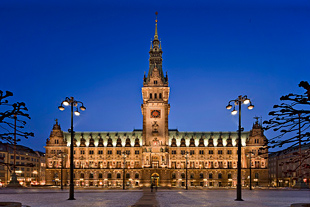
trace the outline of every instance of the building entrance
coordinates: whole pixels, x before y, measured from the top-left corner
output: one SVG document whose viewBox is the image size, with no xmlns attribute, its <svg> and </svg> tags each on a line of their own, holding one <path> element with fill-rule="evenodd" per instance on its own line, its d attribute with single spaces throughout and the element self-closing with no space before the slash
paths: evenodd
<svg viewBox="0 0 310 207">
<path fill-rule="evenodd" d="M 159 174 L 157 173 L 153 173 L 151 176 L 151 184 L 153 184 L 155 186 L 159 186 Z"/>
</svg>

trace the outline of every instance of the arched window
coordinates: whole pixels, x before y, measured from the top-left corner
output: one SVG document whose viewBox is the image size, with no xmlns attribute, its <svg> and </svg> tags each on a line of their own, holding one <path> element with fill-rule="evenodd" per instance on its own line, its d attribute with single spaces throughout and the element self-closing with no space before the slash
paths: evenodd
<svg viewBox="0 0 310 207">
<path fill-rule="evenodd" d="M 217 141 L 217 147 L 223 147 L 223 144 L 221 136 Z"/>
<path fill-rule="evenodd" d="M 171 177 L 172 179 L 176 179 L 176 174 L 174 173 L 172 173 Z"/>
<path fill-rule="evenodd" d="M 135 139 L 135 143 L 134 147 L 140 147 L 140 145 L 139 138 L 137 138 Z"/>
<path fill-rule="evenodd" d="M 150 93 L 150 99 L 152 99 L 152 93 Z"/>
<path fill-rule="evenodd" d="M 89 147 L 95 147 L 94 142 L 94 138 L 93 140 L 92 136 L 89 142 Z"/>
<path fill-rule="evenodd" d="M 208 143 L 208 147 L 214 147 L 213 140 L 212 138 L 209 138 Z"/>
<path fill-rule="evenodd" d="M 137 172 L 135 175 L 135 179 L 139 179 L 139 174 Z"/>
<path fill-rule="evenodd" d="M 227 140 L 227 145 L 225 146 L 229 147 L 232 147 L 232 139 L 229 137 Z"/>
<path fill-rule="evenodd" d="M 80 176 L 80 178 L 84 178 L 84 173 L 81 173 Z"/>
<path fill-rule="evenodd" d="M 102 173 L 99 173 L 99 177 L 97 178 L 102 179 L 103 178 Z"/>
<path fill-rule="evenodd" d="M 128 138 L 127 137 L 125 147 L 131 147 L 130 139 Z"/>
<path fill-rule="evenodd" d="M 218 175 L 218 179 L 222 179 L 222 174 L 220 172 Z"/>
<path fill-rule="evenodd" d="M 89 176 L 90 179 L 93 179 L 94 177 L 93 173 L 90 173 Z"/>
<path fill-rule="evenodd" d="M 162 93 L 159 93 L 159 99 L 162 99 Z"/>
<path fill-rule="evenodd" d="M 130 178 L 130 174 L 128 173 L 126 173 L 126 179 L 129 179 Z"/>
<path fill-rule="evenodd" d="M 121 178 L 121 174 L 119 173 L 117 173 L 117 179 L 120 179 Z"/>
<path fill-rule="evenodd" d="M 80 140 L 80 147 L 86 147 L 86 143 L 85 145 L 86 140 L 82 137 Z"/>
<path fill-rule="evenodd" d="M 255 173 L 255 178 L 258 179 L 259 177 L 259 173 Z"/>
<path fill-rule="evenodd" d="M 154 94 L 154 99 L 157 99 L 157 93 Z"/>
<path fill-rule="evenodd" d="M 158 83 L 155 79 L 154 84 L 156 85 Z"/>
<path fill-rule="evenodd" d="M 108 179 L 111 179 L 112 178 L 112 174 L 110 173 L 108 173 L 107 176 Z"/>
<path fill-rule="evenodd" d="M 205 146 L 204 141 L 205 140 L 201 137 L 199 140 L 199 147 L 204 147 Z"/>
<path fill-rule="evenodd" d="M 182 138 L 181 141 L 180 147 L 186 147 L 185 140 L 185 138 Z"/>
<path fill-rule="evenodd" d="M 185 174 L 183 172 L 181 175 L 182 180 L 183 179 L 185 179 Z"/>
<path fill-rule="evenodd" d="M 116 147 L 122 147 L 121 143 L 121 139 L 119 137 L 117 140 Z"/>
<path fill-rule="evenodd" d="M 103 147 L 104 145 L 103 144 L 103 140 L 100 136 L 99 140 L 98 147 Z"/>
<path fill-rule="evenodd" d="M 112 143 L 112 139 L 110 137 L 108 140 L 107 147 L 113 147 Z"/>
<path fill-rule="evenodd" d="M 230 172 L 228 175 L 228 179 L 232 179 L 232 176 Z"/>
<path fill-rule="evenodd" d="M 176 139 L 174 137 L 171 141 L 171 147 L 176 147 L 177 146 L 176 143 Z"/>
<path fill-rule="evenodd" d="M 193 136 L 190 140 L 190 145 L 188 146 L 192 147 L 195 147 L 195 142 Z"/>
<path fill-rule="evenodd" d="M 194 174 L 190 174 L 190 179 L 194 179 Z"/>
<path fill-rule="evenodd" d="M 201 172 L 199 176 L 201 180 L 202 179 L 204 178 L 204 174 L 202 173 Z"/>
<path fill-rule="evenodd" d="M 209 173 L 209 179 L 212 179 L 213 178 L 213 174 L 211 173 Z"/>
</svg>

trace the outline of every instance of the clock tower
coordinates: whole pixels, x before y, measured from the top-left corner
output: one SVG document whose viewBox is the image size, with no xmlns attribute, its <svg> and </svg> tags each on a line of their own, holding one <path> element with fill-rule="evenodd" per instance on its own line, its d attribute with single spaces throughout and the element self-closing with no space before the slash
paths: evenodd
<svg viewBox="0 0 310 207">
<path fill-rule="evenodd" d="M 162 152 L 164 148 L 168 145 L 168 117 L 170 108 L 170 104 L 168 104 L 169 94 L 170 89 L 168 86 L 168 75 L 164 76 L 162 68 L 162 53 L 161 44 L 158 38 L 157 27 L 157 17 L 155 23 L 155 33 L 153 41 L 152 41 L 149 53 L 150 54 L 149 63 L 149 70 L 147 76 L 144 75 L 144 78 L 142 90 L 143 103 L 141 107 L 143 118 L 143 146 L 147 147 L 147 150 L 153 152 Z"/>
</svg>

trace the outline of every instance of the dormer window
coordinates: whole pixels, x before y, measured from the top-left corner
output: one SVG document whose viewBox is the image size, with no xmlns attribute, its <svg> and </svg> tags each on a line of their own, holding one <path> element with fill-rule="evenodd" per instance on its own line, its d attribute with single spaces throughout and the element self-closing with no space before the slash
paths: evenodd
<svg viewBox="0 0 310 207">
<path fill-rule="evenodd" d="M 154 82 L 155 85 L 158 83 L 156 79 Z"/>
</svg>

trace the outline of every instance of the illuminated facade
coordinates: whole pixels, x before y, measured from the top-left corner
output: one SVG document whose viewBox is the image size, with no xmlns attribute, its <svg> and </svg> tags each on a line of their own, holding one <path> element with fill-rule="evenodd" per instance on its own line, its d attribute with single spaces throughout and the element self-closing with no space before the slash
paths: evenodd
<svg viewBox="0 0 310 207">
<path fill-rule="evenodd" d="M 131 187 L 150 186 L 152 182 L 160 186 L 180 187 L 185 186 L 186 174 L 186 153 L 188 161 L 188 186 L 216 187 L 227 186 L 235 186 L 237 178 L 237 151 L 236 140 L 238 136 L 238 132 L 183 132 L 176 130 L 169 130 L 168 125 L 168 117 L 170 109 L 169 96 L 168 76 L 163 74 L 162 63 L 162 50 L 157 31 L 157 21 L 156 21 L 154 38 L 151 44 L 148 75 L 144 77 L 142 91 L 143 103 L 141 107 L 143 118 L 143 129 L 125 132 L 75 132 L 75 142 L 74 158 L 75 168 L 74 173 L 75 185 L 82 186 L 119 187 L 123 185 L 123 179 L 126 186 Z M 243 185 L 249 185 L 249 166 L 250 162 L 246 154 L 250 151 L 254 152 L 251 162 L 253 183 L 262 186 L 268 184 L 268 164 L 267 157 L 258 155 L 259 148 L 263 145 L 266 138 L 260 125 L 257 121 L 250 132 L 242 132 L 242 171 Z M 70 134 L 61 130 L 60 126 L 57 121 L 46 144 L 46 184 L 51 185 L 59 185 L 61 170 L 61 162 L 60 153 L 65 152 L 63 180 L 68 184 L 69 178 L 69 152 Z"/>
<path fill-rule="evenodd" d="M 17 178 L 21 185 L 25 186 L 36 185 L 45 185 L 45 154 L 41 152 L 37 151 L 33 151 L 33 150 L 25 146 L 17 145 L 16 148 L 16 170 Z M 0 142 L 0 186 L 6 186 L 11 179 L 11 174 L 13 173 L 14 151 L 14 145 Z"/>
<path fill-rule="evenodd" d="M 298 177 L 301 177 L 304 182 L 310 187 L 310 144 L 302 145 L 300 149 L 302 154 L 302 158 L 299 157 L 299 146 L 291 147 L 287 149 L 276 152 L 271 153 L 269 156 L 269 171 L 271 186 L 280 187 L 295 187 Z"/>
</svg>

